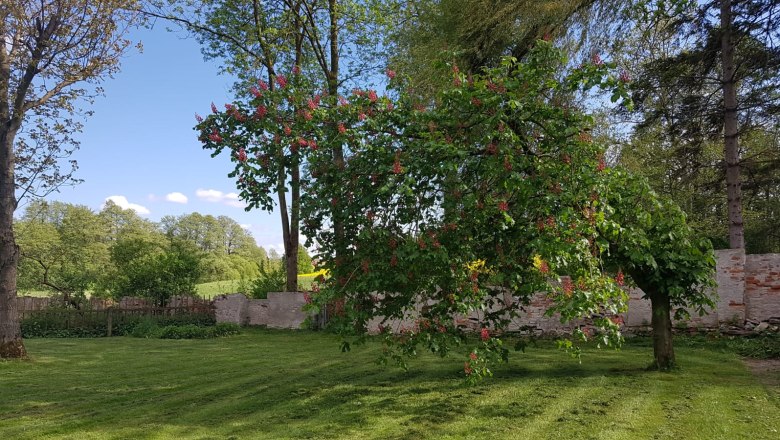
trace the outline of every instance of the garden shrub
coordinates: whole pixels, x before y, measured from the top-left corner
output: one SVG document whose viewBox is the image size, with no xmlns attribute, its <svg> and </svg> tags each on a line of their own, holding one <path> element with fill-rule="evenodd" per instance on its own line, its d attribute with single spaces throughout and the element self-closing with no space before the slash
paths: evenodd
<svg viewBox="0 0 780 440">
<path fill-rule="evenodd" d="M 283 264 L 279 264 L 274 267 L 267 267 L 264 265 L 259 265 L 260 274 L 250 285 L 249 296 L 256 299 L 266 299 L 269 292 L 280 292 L 285 290 L 286 284 L 286 271 Z"/>
<path fill-rule="evenodd" d="M 737 338 L 729 341 L 728 346 L 742 356 L 759 359 L 780 359 L 780 334 L 766 334 L 752 338 Z"/>
<path fill-rule="evenodd" d="M 240 327 L 232 323 L 221 323 L 210 326 L 205 326 L 193 324 L 172 325 L 161 326 L 151 320 L 139 322 L 130 334 L 134 337 L 168 339 L 205 339 L 232 335 L 240 333 Z"/>
</svg>

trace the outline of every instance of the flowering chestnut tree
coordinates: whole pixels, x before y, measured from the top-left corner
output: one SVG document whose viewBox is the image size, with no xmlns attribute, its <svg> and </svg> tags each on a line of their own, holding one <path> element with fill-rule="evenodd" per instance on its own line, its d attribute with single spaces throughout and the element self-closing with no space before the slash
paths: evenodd
<svg viewBox="0 0 780 440">
<path fill-rule="evenodd" d="M 249 100 L 225 105 L 222 110 L 212 103 L 212 114 L 205 119 L 197 115 L 200 138 L 205 148 L 213 150 L 212 158 L 227 150 L 235 167 L 229 176 L 235 178 L 242 199 L 248 203 L 248 209 L 257 208 L 271 211 L 275 203 L 279 204 L 286 252 L 287 290 L 297 290 L 297 253 L 293 255 L 298 247 L 300 193 L 301 189 L 300 170 L 305 161 L 307 152 L 319 148 L 312 131 L 316 128 L 313 115 L 318 111 L 322 97 L 318 95 L 312 96 L 310 82 L 301 75 L 299 67 L 294 67 L 291 75 L 272 74 L 270 83 L 260 80 L 246 92 Z"/>
<path fill-rule="evenodd" d="M 370 90 L 354 90 L 348 97 L 316 93 L 301 75 L 277 78 L 276 89 L 260 83 L 248 102 L 229 104 L 224 111 L 217 110 L 198 125 L 206 148 L 231 151 L 242 197 L 252 206 L 270 207 L 272 192 L 280 188 L 284 166 L 303 165 L 306 177 L 301 184 L 303 233 L 319 247 L 317 259 L 329 271 L 307 298 L 313 310 L 336 305 L 330 324 L 345 336 L 344 349 L 376 325 L 385 337 L 384 359 L 402 364 L 422 346 L 443 356 L 458 346 L 464 357 L 463 372 L 470 382 L 491 374 L 490 365 L 508 359 L 502 334 L 536 292 L 547 292 L 551 303 L 548 313 L 567 321 L 585 317 L 596 331 L 575 331 L 575 340 L 596 338 L 605 345 L 619 344 L 621 336 L 613 317 L 625 309 L 627 297 L 623 283 L 648 272 L 653 266 L 634 258 L 623 273 L 619 257 L 636 257 L 635 243 L 651 243 L 655 233 L 620 236 L 625 226 L 648 229 L 648 223 L 631 223 L 631 203 L 621 203 L 619 186 L 605 163 L 603 148 L 592 141 L 589 131 L 592 120 L 568 104 L 576 90 L 598 88 L 612 92 L 613 102 L 625 98 L 625 76 L 611 73 L 613 67 L 597 58 L 562 77 L 560 71 L 565 62 L 560 51 L 541 40 L 523 63 L 507 58 L 500 67 L 470 76 L 452 65 L 452 85 L 430 105 L 422 105 L 400 92 L 394 100 Z M 458 325 L 458 318 L 476 312 L 480 323 L 476 338 Z M 334 161 L 335 152 L 344 153 L 344 161 Z M 564 342 L 569 349 L 579 350 L 573 341 Z"/>
<path fill-rule="evenodd" d="M 332 324 L 346 334 L 363 332 L 377 319 L 386 336 L 386 357 L 402 363 L 405 355 L 414 354 L 420 345 L 442 355 L 466 342 L 464 330 L 456 325 L 456 316 L 478 311 L 481 321 L 478 341 L 465 349 L 464 371 L 470 379 L 490 375 L 489 363 L 507 358 L 500 334 L 537 291 L 548 291 L 553 304 L 548 313 L 559 313 L 562 319 L 591 318 L 605 344 L 615 344 L 620 338 L 618 327 L 608 318 L 624 309 L 626 298 L 619 276 L 604 269 L 597 227 L 603 219 L 604 152 L 589 136 L 590 118 L 567 105 L 574 90 L 595 87 L 612 90 L 615 101 L 625 95 L 622 81 L 599 59 L 559 79 L 563 56 L 548 43 L 540 41 L 525 63 L 507 58 L 500 67 L 477 75 L 466 75 L 453 66 L 452 86 L 430 106 L 422 106 L 402 97 L 394 101 L 360 89 L 327 111 L 318 127 L 339 134 L 331 138 L 347 153 L 344 166 L 336 169 L 325 145 L 308 157 L 311 181 L 303 199 L 304 232 L 321 246 L 318 258 L 330 271 L 330 277 L 312 301 L 318 307 L 344 300 L 343 316 L 332 318 Z M 390 328 L 411 312 L 418 318 L 413 326 Z M 344 244 L 330 226 L 337 221 L 344 225 Z M 335 203 L 344 207 L 336 213 L 330 209 Z"/>
</svg>

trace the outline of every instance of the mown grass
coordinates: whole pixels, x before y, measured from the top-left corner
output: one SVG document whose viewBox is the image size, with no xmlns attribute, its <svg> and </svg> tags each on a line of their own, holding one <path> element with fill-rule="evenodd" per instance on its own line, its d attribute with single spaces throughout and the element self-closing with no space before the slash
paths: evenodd
<svg viewBox="0 0 780 440">
<path fill-rule="evenodd" d="M 550 346 L 512 355 L 511 362 L 497 369 L 494 378 L 474 387 L 464 386 L 459 360 L 423 355 L 412 362 L 410 372 L 374 364 L 380 344 L 372 343 L 340 354 L 336 337 L 322 333 L 251 330 L 237 336 L 215 340 L 164 340 L 121 338 L 74 340 L 39 339 L 26 341 L 33 360 L 0 362 L 0 439 L 76 438 L 81 439 L 247 439 L 324 438 L 397 439 L 776 439 L 780 434 L 780 402 L 759 384 L 732 352 L 684 346 L 678 349 L 679 371 L 667 373 L 645 371 L 651 352 L 642 344 L 629 344 L 621 351 L 587 351 L 581 364 Z"/>
</svg>

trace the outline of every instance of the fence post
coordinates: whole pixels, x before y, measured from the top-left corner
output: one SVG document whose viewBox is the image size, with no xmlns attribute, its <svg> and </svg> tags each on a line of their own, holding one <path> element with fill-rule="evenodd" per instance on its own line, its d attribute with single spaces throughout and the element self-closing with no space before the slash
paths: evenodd
<svg viewBox="0 0 780 440">
<path fill-rule="evenodd" d="M 113 315 L 111 306 L 110 307 L 106 309 L 107 315 L 107 337 L 111 337 L 112 335 L 112 315 Z"/>
</svg>

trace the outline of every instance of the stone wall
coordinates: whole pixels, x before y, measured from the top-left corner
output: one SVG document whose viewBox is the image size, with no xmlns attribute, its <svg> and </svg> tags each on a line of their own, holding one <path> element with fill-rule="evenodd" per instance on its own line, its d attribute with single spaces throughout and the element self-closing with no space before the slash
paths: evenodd
<svg viewBox="0 0 780 440">
<path fill-rule="evenodd" d="M 716 250 L 717 266 L 716 276 L 718 284 L 716 306 L 702 317 L 691 311 L 691 319 L 686 322 L 675 324 L 703 328 L 717 328 L 723 325 L 742 325 L 747 321 L 765 321 L 773 317 L 780 317 L 780 254 L 746 255 L 740 250 Z M 300 310 L 305 303 L 304 293 L 269 293 L 265 300 L 248 299 L 242 294 L 222 295 L 214 301 L 218 322 L 232 322 L 242 325 L 264 325 L 272 328 L 299 329 L 308 315 Z M 523 306 L 521 316 L 510 323 L 509 330 L 515 331 L 529 327 L 540 333 L 550 333 L 567 332 L 578 326 L 582 322 L 561 323 L 558 316 L 549 317 L 545 316 L 551 300 L 542 292 L 532 298 L 529 304 Z M 643 298 L 643 291 L 633 288 L 629 293 L 628 311 L 621 317 L 626 327 L 637 328 L 649 326 L 651 319 L 650 301 Z M 377 332 L 382 324 L 396 331 L 413 327 L 423 304 L 420 304 L 403 319 L 383 323 L 379 317 L 369 322 L 369 331 Z M 477 329 L 481 326 L 481 312 L 474 312 L 466 316 L 456 316 L 456 325 Z M 512 297 L 506 297 L 503 301 L 513 301 Z"/>
<path fill-rule="evenodd" d="M 217 322 L 229 322 L 241 325 L 262 326 L 281 329 L 300 329 L 308 315 L 301 310 L 305 302 L 304 292 L 270 292 L 267 299 L 249 299 L 243 294 L 220 295 L 214 299 L 214 304 Z"/>
</svg>

